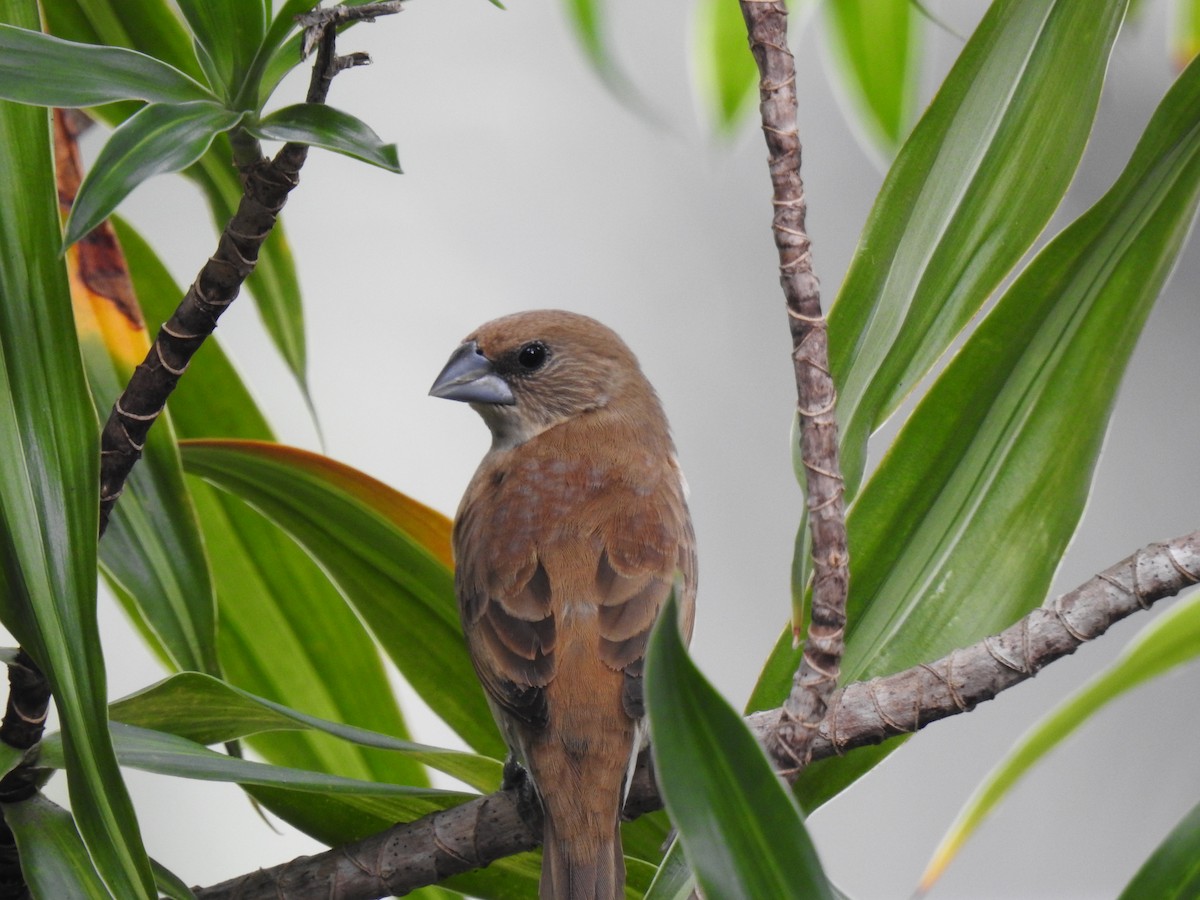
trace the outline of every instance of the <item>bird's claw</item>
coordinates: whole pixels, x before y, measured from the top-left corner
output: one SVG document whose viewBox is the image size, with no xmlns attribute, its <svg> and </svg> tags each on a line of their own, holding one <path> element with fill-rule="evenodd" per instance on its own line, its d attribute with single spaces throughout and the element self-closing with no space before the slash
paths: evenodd
<svg viewBox="0 0 1200 900">
<path fill-rule="evenodd" d="M 543 813 L 541 801 L 533 782 L 524 766 L 510 754 L 504 763 L 501 788 L 505 791 L 515 792 L 518 810 L 523 821 L 532 826 L 537 826 L 535 830 L 540 830 Z"/>
</svg>

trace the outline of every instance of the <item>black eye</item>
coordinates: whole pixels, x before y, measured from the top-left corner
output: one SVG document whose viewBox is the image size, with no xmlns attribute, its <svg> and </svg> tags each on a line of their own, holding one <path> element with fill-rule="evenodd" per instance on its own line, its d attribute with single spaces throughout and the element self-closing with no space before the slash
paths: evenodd
<svg viewBox="0 0 1200 900">
<path fill-rule="evenodd" d="M 529 372 L 539 369 L 546 361 L 548 354 L 546 346 L 539 341 L 533 341 L 523 346 L 518 353 L 517 360 L 521 367 Z"/>
</svg>

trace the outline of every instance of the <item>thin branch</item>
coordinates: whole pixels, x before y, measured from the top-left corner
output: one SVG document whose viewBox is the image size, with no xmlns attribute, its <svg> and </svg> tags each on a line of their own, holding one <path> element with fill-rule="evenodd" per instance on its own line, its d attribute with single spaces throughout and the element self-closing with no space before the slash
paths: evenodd
<svg viewBox="0 0 1200 900">
<path fill-rule="evenodd" d="M 844 645 L 849 568 L 844 503 L 844 483 L 839 464 L 835 385 L 829 370 L 827 324 L 821 308 L 819 282 L 813 271 L 810 242 L 805 226 L 807 207 L 801 172 L 801 148 L 797 128 L 796 69 L 787 43 L 787 5 L 773 0 L 740 0 L 752 52 L 759 70 L 762 126 L 768 149 L 774 208 L 773 231 L 780 261 L 780 276 L 792 338 L 802 461 L 805 471 L 813 562 L 812 611 L 803 657 L 772 739 L 772 753 L 790 758 L 786 773 L 793 779 L 810 760 L 810 746 L 837 684 Z"/>
<path fill-rule="evenodd" d="M 932 722 L 969 711 L 1007 689 L 1033 677 L 1048 664 L 1073 653 L 1080 645 L 1099 637 L 1116 622 L 1200 582 L 1200 530 L 1167 542 L 1149 545 L 1032 612 L 1007 629 L 929 664 L 922 664 L 893 675 L 847 686 L 832 704 L 813 744 L 813 759 L 839 755 L 858 747 L 878 744 L 896 735 L 916 732 Z M 748 717 L 753 730 L 763 736 L 775 728 L 773 710 Z M 786 757 L 777 757 L 777 764 L 786 765 Z"/>
<path fill-rule="evenodd" d="M 1098 637 L 1119 620 L 1200 582 L 1200 535 L 1198 531 L 1165 543 L 1150 545 L 1032 613 L 1004 631 L 932 663 L 923 664 L 885 678 L 850 685 L 834 699 L 810 746 L 812 759 L 822 759 L 918 730 L 935 721 L 964 712 L 1033 676 L 1051 662 L 1071 654 L 1082 644 Z M 516 790 L 500 791 L 329 851 L 236 878 L 212 887 L 194 889 L 198 900 L 303 900 L 332 897 L 342 900 L 367 900 L 412 891 L 536 846 L 541 840 L 520 813 Z M 662 808 L 648 752 L 641 754 L 624 813 L 628 819 Z M 774 746 L 781 723 L 780 709 L 751 714 L 747 723 L 766 747 Z M 787 755 L 775 759 L 780 768 L 793 764 Z"/>
<path fill-rule="evenodd" d="M 237 211 L 223 231 L 215 254 L 207 261 L 171 318 L 162 326 L 144 361 L 136 368 L 124 393 L 117 399 L 101 434 L 100 535 L 105 531 L 109 517 L 144 446 L 149 431 L 197 350 L 216 326 L 219 317 L 236 298 L 245 279 L 254 271 L 260 250 L 297 180 L 307 155 L 307 145 L 287 142 L 271 160 L 264 157 L 258 142 L 239 129 L 231 136 L 244 190 Z M 299 18 L 306 29 L 305 48 L 318 48 L 307 97 L 308 103 L 324 103 L 333 77 L 342 69 L 367 61 L 362 53 L 339 58 L 335 52 L 336 28 L 352 20 L 368 20 L 400 11 L 398 0 L 314 11 Z"/>
</svg>

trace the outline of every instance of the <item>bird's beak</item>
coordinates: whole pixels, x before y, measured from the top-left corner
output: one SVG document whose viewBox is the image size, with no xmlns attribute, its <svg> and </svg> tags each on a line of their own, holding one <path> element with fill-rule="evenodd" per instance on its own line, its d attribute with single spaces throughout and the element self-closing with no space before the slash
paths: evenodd
<svg viewBox="0 0 1200 900">
<path fill-rule="evenodd" d="M 431 387 L 429 394 L 435 397 L 473 403 L 500 405 L 513 405 L 515 401 L 511 388 L 496 372 L 492 364 L 480 351 L 475 341 L 467 341 L 457 348 Z"/>
</svg>

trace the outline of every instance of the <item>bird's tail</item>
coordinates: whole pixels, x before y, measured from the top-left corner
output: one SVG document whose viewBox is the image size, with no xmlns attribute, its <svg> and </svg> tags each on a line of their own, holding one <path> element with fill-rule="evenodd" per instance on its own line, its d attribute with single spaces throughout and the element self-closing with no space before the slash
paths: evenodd
<svg viewBox="0 0 1200 900">
<path fill-rule="evenodd" d="M 614 816 L 609 823 L 596 822 L 597 827 L 587 829 L 588 833 L 575 835 L 569 838 L 556 827 L 554 814 L 547 808 L 545 817 L 542 870 L 539 891 L 540 900 L 620 900 L 624 897 L 625 867 L 621 843 L 619 818 Z"/>
</svg>

